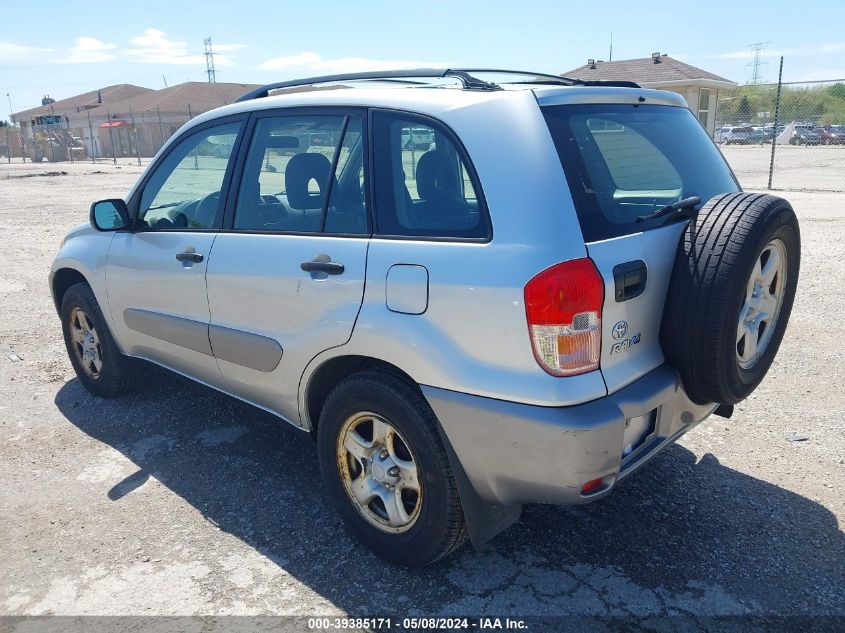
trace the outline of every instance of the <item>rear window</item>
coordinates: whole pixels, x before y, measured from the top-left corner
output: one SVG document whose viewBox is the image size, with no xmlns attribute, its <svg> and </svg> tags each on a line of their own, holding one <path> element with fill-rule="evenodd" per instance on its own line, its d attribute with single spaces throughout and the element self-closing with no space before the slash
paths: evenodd
<svg viewBox="0 0 845 633">
<path fill-rule="evenodd" d="M 608 104 L 604 105 L 571 105 L 544 107 L 543 112 L 557 149 L 574 201 L 585 240 L 590 242 L 638 232 L 663 225 L 665 217 L 636 224 L 636 216 L 645 215 L 666 205 L 693 196 L 700 196 L 703 203 L 716 194 L 737 191 L 739 187 L 722 156 L 694 115 L 686 108 L 650 105 Z"/>
</svg>

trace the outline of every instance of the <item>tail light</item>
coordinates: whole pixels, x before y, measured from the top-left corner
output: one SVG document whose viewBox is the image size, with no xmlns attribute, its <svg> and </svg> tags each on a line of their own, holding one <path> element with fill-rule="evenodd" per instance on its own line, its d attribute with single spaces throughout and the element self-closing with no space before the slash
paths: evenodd
<svg viewBox="0 0 845 633">
<path fill-rule="evenodd" d="M 537 361 L 544 370 L 555 376 L 571 376 L 594 370 L 599 366 L 601 340 L 601 314 L 604 292 L 604 283 L 593 262 L 588 257 L 558 264 L 539 273 L 526 284 L 524 291 L 527 320 L 534 354 Z"/>
</svg>

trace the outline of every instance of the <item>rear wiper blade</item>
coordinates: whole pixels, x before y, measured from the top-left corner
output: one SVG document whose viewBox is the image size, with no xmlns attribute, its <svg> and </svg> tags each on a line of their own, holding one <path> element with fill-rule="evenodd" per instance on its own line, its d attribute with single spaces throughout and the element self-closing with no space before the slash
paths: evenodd
<svg viewBox="0 0 845 633">
<path fill-rule="evenodd" d="M 698 196 L 691 196 L 661 208 L 645 215 L 637 216 L 636 221 L 638 223 L 657 218 L 684 210 L 693 207 L 701 202 L 701 198 Z"/>
</svg>

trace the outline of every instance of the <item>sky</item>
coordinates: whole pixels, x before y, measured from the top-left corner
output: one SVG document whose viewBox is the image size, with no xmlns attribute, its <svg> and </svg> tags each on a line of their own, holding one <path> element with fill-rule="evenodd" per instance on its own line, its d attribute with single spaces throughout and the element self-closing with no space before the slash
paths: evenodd
<svg viewBox="0 0 845 633">
<path fill-rule="evenodd" d="M 612 31 L 614 59 L 645 58 L 658 51 L 743 84 L 750 79 L 751 43 L 765 42 L 761 81 L 777 81 L 778 57 L 784 55 L 784 81 L 845 79 L 845 4 L 842 0 L 673 2 L 638 0 L 601 2 L 434 0 L 258 1 L 137 0 L 113 4 L 76 0 L 41 0 L 36 4 L 4 2 L 0 15 L 0 121 L 11 113 L 37 106 L 45 93 L 59 99 L 113 84 L 129 83 L 157 89 L 187 81 L 207 81 L 203 39 L 212 38 L 218 82 L 263 83 L 323 74 L 418 67 L 492 67 L 561 73 L 584 64 L 588 58 L 608 60 Z"/>
</svg>

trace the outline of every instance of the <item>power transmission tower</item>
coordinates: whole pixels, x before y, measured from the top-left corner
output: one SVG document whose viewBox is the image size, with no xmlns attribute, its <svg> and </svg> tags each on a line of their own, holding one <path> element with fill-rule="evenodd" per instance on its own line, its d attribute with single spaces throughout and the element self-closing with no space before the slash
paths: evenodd
<svg viewBox="0 0 845 633">
<path fill-rule="evenodd" d="M 745 66 L 751 68 L 751 77 L 749 83 L 752 84 L 758 84 L 761 76 L 761 67 L 768 65 L 768 62 L 761 60 L 765 53 L 765 46 L 770 42 L 759 42 L 748 45 L 752 51 L 753 61 Z"/>
<path fill-rule="evenodd" d="M 216 73 L 214 63 L 214 59 L 211 36 L 204 39 L 205 52 L 208 80 L 209 83 L 216 83 Z"/>
</svg>

